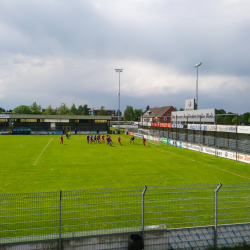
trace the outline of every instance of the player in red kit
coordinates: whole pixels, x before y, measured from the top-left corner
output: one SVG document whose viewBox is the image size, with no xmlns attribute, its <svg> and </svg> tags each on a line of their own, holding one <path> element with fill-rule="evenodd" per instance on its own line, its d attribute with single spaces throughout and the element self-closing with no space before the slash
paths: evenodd
<svg viewBox="0 0 250 250">
<path fill-rule="evenodd" d="M 102 142 L 105 142 L 105 137 L 106 136 L 102 135 Z"/>
<path fill-rule="evenodd" d="M 145 147 L 146 139 L 144 137 L 142 138 L 143 144 Z"/>
<path fill-rule="evenodd" d="M 61 142 L 60 140 L 60 144 L 63 144 L 63 135 L 61 135 L 60 138 Z"/>
<path fill-rule="evenodd" d="M 118 143 L 119 142 L 121 146 L 122 144 L 121 143 L 121 139 L 119 135 L 118 139 Z"/>
</svg>

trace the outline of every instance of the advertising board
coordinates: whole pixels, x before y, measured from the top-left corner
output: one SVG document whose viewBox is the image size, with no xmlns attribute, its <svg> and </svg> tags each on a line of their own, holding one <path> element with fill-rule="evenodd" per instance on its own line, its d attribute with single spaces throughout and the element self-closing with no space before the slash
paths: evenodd
<svg viewBox="0 0 250 250">
<path fill-rule="evenodd" d="M 177 124 L 177 128 L 184 128 L 184 124 Z M 172 123 L 171 126 L 172 128 L 176 128 L 176 124 L 174 123 Z"/>
<path fill-rule="evenodd" d="M 44 119 L 44 122 L 61 123 L 69 123 L 69 119 Z"/>
<path fill-rule="evenodd" d="M 168 139 L 166 138 L 162 138 L 162 143 L 167 144 L 168 144 Z"/>
<path fill-rule="evenodd" d="M 194 110 L 195 108 L 195 99 L 188 99 L 190 100 L 185 100 L 185 111 Z"/>
<path fill-rule="evenodd" d="M 225 150 L 223 150 L 212 148 L 201 146 L 195 144 L 184 142 L 182 142 L 182 147 L 188 149 L 212 155 L 215 155 L 220 157 L 229 159 L 234 160 L 236 160 L 236 153 Z M 238 153 L 237 156 L 237 160 L 245 163 L 249 163 L 250 165 L 250 156 Z M 178 146 L 178 143 L 177 144 Z"/>
<path fill-rule="evenodd" d="M 237 128 L 237 132 L 240 133 L 246 134 L 250 134 L 250 126 L 238 126 Z"/>
<path fill-rule="evenodd" d="M 172 112 L 171 120 L 175 123 L 182 122 L 200 122 L 200 121 L 204 122 L 215 123 L 215 109 L 205 109 L 203 110 L 198 110 L 180 111 L 176 111 Z"/>
<path fill-rule="evenodd" d="M 8 119 L 9 117 L 9 115 L 4 114 L 0 114 L 0 118 L 3 119 Z"/>
</svg>

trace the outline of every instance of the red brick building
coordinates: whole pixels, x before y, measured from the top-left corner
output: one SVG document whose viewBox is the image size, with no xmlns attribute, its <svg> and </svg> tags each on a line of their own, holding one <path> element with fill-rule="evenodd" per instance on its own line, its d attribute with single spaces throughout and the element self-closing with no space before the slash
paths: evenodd
<svg viewBox="0 0 250 250">
<path fill-rule="evenodd" d="M 142 116 L 141 118 L 141 122 L 145 124 L 148 123 L 171 123 L 171 115 L 173 111 L 178 111 L 172 106 L 164 106 L 166 107 L 161 107 L 151 108 L 146 111 Z"/>
</svg>

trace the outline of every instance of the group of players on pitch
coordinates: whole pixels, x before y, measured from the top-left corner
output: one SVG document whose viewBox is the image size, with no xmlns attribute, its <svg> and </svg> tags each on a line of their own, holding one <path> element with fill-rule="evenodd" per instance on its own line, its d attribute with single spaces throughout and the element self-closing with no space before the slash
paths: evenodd
<svg viewBox="0 0 250 250">
<path fill-rule="evenodd" d="M 100 134 L 94 135 L 94 137 L 91 133 L 91 135 L 87 135 L 87 143 L 102 143 L 104 142 L 105 144 L 105 137 L 104 135 L 100 136 Z M 110 135 L 106 134 L 106 139 L 107 145 L 108 145 L 112 146 L 113 144 L 113 143 L 112 139 Z M 134 145 L 134 141 L 135 139 L 133 135 L 130 140 L 130 144 L 133 143 Z M 120 145 L 122 145 L 121 141 L 121 137 L 119 135 L 118 138 L 117 138 Z M 143 144 L 145 147 L 146 139 L 144 137 L 142 138 Z"/>
<path fill-rule="evenodd" d="M 105 143 L 105 135 L 95 134 L 94 137 L 91 133 L 91 135 L 87 135 L 87 143 L 91 143 L 89 144 L 96 143 Z M 106 139 L 107 145 L 113 146 L 113 142 L 110 135 L 106 134 Z M 69 139 L 71 138 L 71 135 L 69 131 L 67 134 L 66 132 L 66 138 Z M 130 140 L 130 144 L 133 143 L 134 145 L 134 141 L 135 139 L 133 135 Z M 63 144 L 63 135 L 61 135 L 60 138 L 60 144 Z M 146 139 L 144 137 L 142 138 L 143 144 L 145 147 Z M 122 145 L 121 142 L 121 138 L 119 135 L 118 138 L 117 138 L 120 145 Z"/>
<path fill-rule="evenodd" d="M 71 139 L 71 135 L 70 131 L 66 133 L 66 137 L 67 139 Z M 63 133 L 60 137 L 60 144 L 63 144 Z"/>
</svg>

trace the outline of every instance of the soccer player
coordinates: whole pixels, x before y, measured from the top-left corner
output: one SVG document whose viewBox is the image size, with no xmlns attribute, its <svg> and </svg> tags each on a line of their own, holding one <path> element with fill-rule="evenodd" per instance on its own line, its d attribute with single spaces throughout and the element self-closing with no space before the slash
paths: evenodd
<svg viewBox="0 0 250 250">
<path fill-rule="evenodd" d="M 71 133 L 72 132 L 68 131 L 68 139 L 71 139 Z"/>
<path fill-rule="evenodd" d="M 94 142 L 96 143 L 97 142 L 97 138 L 95 133 L 94 138 Z"/>
<path fill-rule="evenodd" d="M 90 138 L 90 143 L 93 143 L 93 137 L 91 133 Z"/>
<path fill-rule="evenodd" d="M 97 142 L 100 143 L 100 134 L 98 134 L 97 137 Z"/>
<path fill-rule="evenodd" d="M 121 146 L 122 144 L 121 143 L 121 139 L 119 135 L 118 139 L 118 143 L 119 142 Z"/>
<path fill-rule="evenodd" d="M 110 142 L 111 143 L 113 144 L 113 140 L 112 142 L 111 136 L 109 136 Z"/>
<path fill-rule="evenodd" d="M 105 142 L 105 137 L 106 136 L 102 135 L 102 142 Z"/>
<path fill-rule="evenodd" d="M 67 132 L 66 134 L 66 138 L 69 139 L 69 136 Z"/>
<path fill-rule="evenodd" d="M 60 138 L 60 144 L 63 144 L 63 135 L 61 135 Z"/>
<path fill-rule="evenodd" d="M 134 145 L 134 136 L 132 136 L 130 141 L 130 145 L 132 141 Z"/>
<path fill-rule="evenodd" d="M 143 144 L 145 147 L 146 140 L 143 135 L 142 142 L 143 140 Z"/>
<path fill-rule="evenodd" d="M 90 137 L 91 136 L 87 135 L 87 143 L 89 143 Z"/>
<path fill-rule="evenodd" d="M 107 146 L 109 143 L 111 147 L 112 145 L 110 139 L 110 137 L 107 137 Z"/>
</svg>

